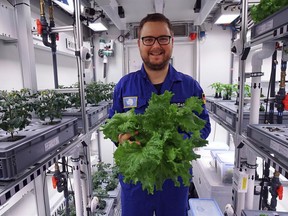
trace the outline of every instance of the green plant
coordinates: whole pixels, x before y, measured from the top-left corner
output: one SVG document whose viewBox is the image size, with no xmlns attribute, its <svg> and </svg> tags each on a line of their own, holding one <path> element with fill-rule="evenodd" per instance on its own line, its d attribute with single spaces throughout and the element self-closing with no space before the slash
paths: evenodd
<svg viewBox="0 0 288 216">
<path fill-rule="evenodd" d="M 251 86 L 247 84 L 245 84 L 244 89 L 244 97 L 251 97 Z"/>
<path fill-rule="evenodd" d="M 34 103 L 34 109 L 37 116 L 43 121 L 47 119 L 49 120 L 49 124 L 51 124 L 55 123 L 53 119 L 61 119 L 62 117 L 62 113 L 67 106 L 68 104 L 64 94 L 58 93 L 56 91 L 52 90 L 44 90 L 37 93 L 37 97 Z"/>
<path fill-rule="evenodd" d="M 106 213 L 102 210 L 106 207 L 106 201 L 103 199 L 109 197 L 108 191 L 112 191 L 113 190 L 117 187 L 118 183 L 119 182 L 117 176 L 115 179 L 115 173 L 118 169 L 114 166 L 111 171 L 111 164 L 102 162 L 97 163 L 97 171 L 92 175 L 93 193 L 97 196 L 99 200 L 98 209 L 96 213 L 97 215 L 101 215 Z"/>
<path fill-rule="evenodd" d="M 68 105 L 66 106 L 71 107 L 72 107 L 77 109 L 81 107 L 81 101 L 79 92 L 74 92 L 72 93 L 64 93 L 65 97 L 66 95 L 68 99 Z M 61 87 L 64 89 L 75 88 L 79 89 L 79 82 L 78 82 L 74 84 L 72 84 L 72 85 L 68 87 L 63 87 L 65 86 Z"/>
<path fill-rule="evenodd" d="M 233 93 L 237 92 L 237 86 L 239 85 L 235 84 L 224 84 L 222 85 L 223 87 L 223 100 L 231 100 L 232 94 L 233 96 Z"/>
<path fill-rule="evenodd" d="M 100 82 L 92 82 L 88 84 L 86 88 L 87 100 L 88 103 L 96 105 L 97 104 L 101 101 L 105 100 L 106 101 L 111 100 L 113 97 L 113 92 L 115 84 L 114 83 L 110 83 L 106 84 L 102 82 L 98 81 Z"/>
<path fill-rule="evenodd" d="M 114 142 L 118 142 L 118 135 L 125 133 L 135 134 L 134 139 L 140 142 L 140 145 L 135 142 L 130 143 L 126 141 L 120 145 L 118 147 L 114 154 L 114 158 L 118 167 L 120 172 L 124 177 L 124 181 L 127 183 L 131 181 L 134 183 L 141 182 L 143 190 L 147 189 L 148 193 L 153 193 L 155 185 L 157 190 L 161 190 L 163 182 L 167 179 L 172 179 L 177 187 L 180 185 L 177 177 L 181 176 L 185 185 L 189 186 L 191 176 L 188 171 L 191 166 L 190 162 L 200 156 L 194 153 L 193 148 L 206 145 L 207 141 L 200 138 L 200 131 L 205 125 L 205 121 L 198 117 L 195 113 L 202 113 L 203 101 L 196 97 L 192 97 L 186 100 L 184 106 L 179 107 L 175 104 L 171 104 L 171 100 L 173 93 L 167 91 L 160 96 L 153 93 L 148 106 L 143 114 L 135 114 L 134 109 L 124 113 L 117 113 L 110 119 L 108 119 L 106 124 L 101 128 L 106 138 L 110 139 Z"/>
<path fill-rule="evenodd" d="M 213 89 L 215 89 L 215 96 L 213 97 L 217 98 L 221 98 L 221 96 L 222 98 L 221 93 L 223 89 L 223 84 L 220 83 L 220 82 L 217 82 L 213 83 L 209 86 Z"/>
<path fill-rule="evenodd" d="M 283 8 L 288 5 L 288 0 L 261 0 L 259 4 L 257 5 L 253 5 L 250 9 L 250 13 L 252 18 L 255 23 L 257 23 L 263 20 L 269 16 Z"/>
<path fill-rule="evenodd" d="M 21 89 L 20 91 L 16 91 L 16 90 L 10 92 L 4 91 L 0 91 L 0 128 L 2 129 L 11 135 L 11 141 L 15 140 L 14 138 L 14 134 L 17 130 L 21 130 L 26 127 L 30 123 L 31 119 L 32 118 L 31 113 L 33 110 L 31 99 L 33 97 L 30 90 L 28 89 Z"/>
</svg>

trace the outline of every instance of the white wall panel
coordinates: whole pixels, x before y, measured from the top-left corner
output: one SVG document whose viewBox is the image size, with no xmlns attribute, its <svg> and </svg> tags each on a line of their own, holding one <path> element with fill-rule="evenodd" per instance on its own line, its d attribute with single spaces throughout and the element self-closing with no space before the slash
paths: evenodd
<svg viewBox="0 0 288 216">
<path fill-rule="evenodd" d="M 21 66 L 20 66 L 18 50 L 17 43 L 7 43 L 1 40 L 0 41 L 0 90 L 18 90 L 22 88 L 23 88 L 22 79 Z"/>
<path fill-rule="evenodd" d="M 206 94 L 206 95 L 210 95 L 214 94 L 214 90 L 208 86 L 215 82 L 229 83 L 231 74 L 230 65 L 231 54 L 230 50 L 231 46 L 231 32 L 228 28 L 225 30 L 218 26 L 213 26 L 213 29 L 207 30 L 206 34 L 206 38 L 200 44 L 200 83 L 202 87 Z"/>
</svg>

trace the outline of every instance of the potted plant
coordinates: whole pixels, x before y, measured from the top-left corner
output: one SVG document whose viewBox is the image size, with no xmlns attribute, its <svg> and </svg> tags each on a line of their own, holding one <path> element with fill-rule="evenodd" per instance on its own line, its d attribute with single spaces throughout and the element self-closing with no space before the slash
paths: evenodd
<svg viewBox="0 0 288 216">
<path fill-rule="evenodd" d="M 114 83 L 110 83 L 106 84 L 100 81 L 98 82 L 92 82 L 87 85 L 86 90 L 87 97 L 87 101 L 89 104 L 96 105 L 101 101 L 107 101 L 112 99 L 113 91 L 115 85 Z"/>
<path fill-rule="evenodd" d="M 232 95 L 233 91 L 233 85 L 231 84 L 225 84 L 221 85 L 223 86 L 223 100 L 231 100 Z"/>
<path fill-rule="evenodd" d="M 41 120 L 47 122 L 47 124 L 55 124 L 60 122 L 62 117 L 62 113 L 67 106 L 68 104 L 64 94 L 58 93 L 54 90 L 44 90 L 37 93 L 37 97 L 35 101 L 34 102 L 34 109 L 36 114 L 40 119 Z"/>
<path fill-rule="evenodd" d="M 14 135 L 16 131 L 21 130 L 27 126 L 30 122 L 32 117 L 31 113 L 33 110 L 32 102 L 31 101 L 32 95 L 29 89 L 22 89 L 19 91 L 14 90 L 10 92 L 4 91 L 0 91 L 0 128 L 10 134 L 10 137 L 9 137 L 3 141 L 15 141 L 20 139 L 25 136 L 16 136 Z"/>
<path fill-rule="evenodd" d="M 215 89 L 215 94 L 214 98 L 220 98 L 222 97 L 221 93 L 223 89 L 223 84 L 219 82 L 214 82 L 216 83 L 213 83 L 209 86 L 213 89 Z"/>
<path fill-rule="evenodd" d="M 81 101 L 79 91 L 78 92 L 66 93 L 63 94 L 67 97 L 68 101 L 68 103 L 67 107 L 69 108 L 73 108 L 78 109 L 81 107 Z M 74 88 L 79 89 L 79 82 L 75 82 L 77 83 L 70 85 L 72 86 L 66 87 L 64 86 L 60 88 L 65 89 Z"/>
<path fill-rule="evenodd" d="M 92 179 L 94 195 L 98 197 L 99 201 L 97 214 L 101 214 L 105 213 L 104 210 L 106 206 L 106 203 L 105 198 L 109 198 L 110 196 L 108 192 L 111 191 L 115 190 L 118 185 L 118 177 L 119 169 L 115 166 L 111 168 L 111 164 L 107 163 L 99 162 L 97 165 L 97 171 L 93 174 Z"/>
<path fill-rule="evenodd" d="M 261 0 L 260 3 L 251 7 L 250 12 L 252 19 L 255 23 L 258 23 L 266 18 L 271 15 L 288 5 L 288 1 L 286 0 Z"/>
<path fill-rule="evenodd" d="M 250 85 L 246 84 L 245 83 L 244 90 L 244 97 L 251 97 L 251 89 Z"/>
</svg>

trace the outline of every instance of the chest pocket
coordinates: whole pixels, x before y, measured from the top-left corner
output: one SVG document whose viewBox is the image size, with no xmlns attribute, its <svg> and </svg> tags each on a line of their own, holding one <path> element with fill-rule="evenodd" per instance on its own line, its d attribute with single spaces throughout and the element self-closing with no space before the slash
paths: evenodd
<svg viewBox="0 0 288 216">
<path fill-rule="evenodd" d="M 135 108 L 135 112 L 136 114 L 143 113 L 148 105 L 148 100 L 144 98 L 134 97 L 124 97 L 123 99 L 124 111 L 126 112 L 131 109 L 134 108 Z M 133 98 L 133 103 L 132 103 L 131 99 L 132 100 Z M 131 101 L 128 101 L 129 100 Z"/>
</svg>

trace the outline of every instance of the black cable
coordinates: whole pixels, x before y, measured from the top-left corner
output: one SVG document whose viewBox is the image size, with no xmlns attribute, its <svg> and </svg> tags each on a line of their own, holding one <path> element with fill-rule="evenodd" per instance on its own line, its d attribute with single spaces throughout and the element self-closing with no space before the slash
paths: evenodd
<svg viewBox="0 0 288 216">
<path fill-rule="evenodd" d="M 15 7 L 19 5 L 25 5 L 29 7 L 30 7 L 30 5 L 26 3 L 18 3 L 13 6 L 14 7 Z"/>
</svg>

